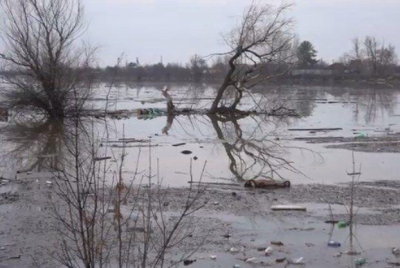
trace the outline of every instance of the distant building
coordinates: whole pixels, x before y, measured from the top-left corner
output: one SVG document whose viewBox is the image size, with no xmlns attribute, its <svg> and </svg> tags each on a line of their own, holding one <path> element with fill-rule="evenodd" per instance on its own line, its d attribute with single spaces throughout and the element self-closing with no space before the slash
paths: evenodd
<svg viewBox="0 0 400 268">
<path fill-rule="evenodd" d="M 351 60 L 348 66 L 349 71 L 355 73 L 361 73 L 363 69 L 363 65 L 362 60 L 358 59 L 359 60 Z"/>
<path fill-rule="evenodd" d="M 332 69 L 333 75 L 341 75 L 345 72 L 346 68 L 344 65 L 345 64 L 339 63 L 334 63 L 332 64 L 328 67 L 331 71 Z"/>
</svg>

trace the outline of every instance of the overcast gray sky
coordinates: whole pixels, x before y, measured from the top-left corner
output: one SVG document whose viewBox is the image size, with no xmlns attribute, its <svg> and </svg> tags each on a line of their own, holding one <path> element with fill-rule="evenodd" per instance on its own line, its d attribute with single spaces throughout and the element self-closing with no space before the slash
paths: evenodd
<svg viewBox="0 0 400 268">
<path fill-rule="evenodd" d="M 86 13 L 90 26 L 85 38 L 91 42 L 101 47 L 98 57 L 102 65 L 113 65 L 120 54 L 125 52 L 125 58 L 129 61 L 134 61 L 138 56 L 141 63 L 153 63 L 161 61 L 159 56 L 163 55 L 164 63 L 171 62 L 185 63 L 192 54 L 206 55 L 216 52 L 223 52 L 227 49 L 221 42 L 220 33 L 228 31 L 236 22 L 243 12 L 244 8 L 250 4 L 252 0 L 83 0 L 86 7 Z M 350 46 L 350 40 L 356 36 L 363 37 L 367 35 L 372 35 L 388 43 L 395 45 L 398 53 L 400 46 L 400 0 L 294 0 L 295 5 L 290 14 L 296 21 L 296 30 L 301 40 L 308 40 L 312 42 L 318 51 L 318 57 L 323 58 L 330 62 L 344 53 Z M 280 3 L 276 0 L 261 0 L 259 2 Z"/>
</svg>

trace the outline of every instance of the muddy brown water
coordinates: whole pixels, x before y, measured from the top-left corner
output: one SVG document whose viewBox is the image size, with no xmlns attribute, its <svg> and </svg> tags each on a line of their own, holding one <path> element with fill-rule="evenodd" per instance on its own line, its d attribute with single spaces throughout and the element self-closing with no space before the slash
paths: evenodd
<svg viewBox="0 0 400 268">
<path fill-rule="evenodd" d="M 391 137 L 400 131 L 400 89 L 366 89 L 314 87 L 274 87 L 259 89 L 255 97 L 264 107 L 275 107 L 283 104 L 298 111 L 303 116 L 299 118 L 284 118 L 253 116 L 234 121 L 222 122 L 205 115 L 177 116 L 172 120 L 166 116 L 128 117 L 107 119 L 108 141 L 106 137 L 104 124 L 97 122 L 94 129 L 98 142 L 102 146 L 98 156 L 112 156 L 111 162 L 118 159 L 122 151 L 122 139 L 129 139 L 125 148 L 128 154 L 124 166 L 124 176 L 128 179 L 132 177 L 138 164 L 142 173 L 148 168 L 150 152 L 154 167 L 159 160 L 159 169 L 164 185 L 174 188 L 187 187 L 190 179 L 190 162 L 192 162 L 194 180 L 199 180 L 205 161 L 206 167 L 202 182 L 243 184 L 243 180 L 264 176 L 290 180 L 294 188 L 309 185 L 343 187 L 351 178 L 346 174 L 352 170 L 352 151 L 347 149 L 326 148 L 333 143 L 309 143 L 301 138 L 339 137 L 354 138 L 361 136 L 379 138 Z M 306 267 L 353 267 L 355 257 L 343 255 L 339 258 L 332 257 L 339 251 L 345 251 L 348 238 L 348 229 L 335 229 L 333 239 L 343 243 L 343 248 L 337 250 L 326 247 L 330 234 L 330 227 L 323 222 L 323 218 L 329 217 L 328 202 L 305 198 L 302 203 L 308 208 L 306 213 L 243 215 L 240 208 L 224 209 L 230 202 L 214 200 L 222 204 L 220 208 L 213 207 L 206 213 L 200 211 L 198 218 L 208 218 L 218 226 L 222 221 L 236 234 L 228 241 L 218 238 L 194 256 L 197 260 L 191 267 L 232 267 L 237 264 L 244 268 L 271 264 L 275 267 L 283 267 L 273 262 L 279 256 L 294 258 L 304 257 Z M 48 191 L 45 185 L 47 179 L 51 178 L 51 168 L 60 164 L 65 156 L 62 138 L 67 127 L 53 122 L 34 127 L 21 126 L 12 120 L 0 124 L 9 130 L 0 132 L 2 147 L 0 167 L 0 175 L 11 180 L 16 178 L 27 181 L 22 185 L 10 182 L 0 186 L 0 193 L 22 194 L 18 200 L 2 201 L 0 205 L 1 219 L 0 237 L 7 250 L 0 251 L 1 257 L 21 255 L 21 259 L 0 261 L 0 267 L 25 267 L 30 261 L 28 255 L 37 250 L 35 242 L 46 245 L 46 239 L 36 240 L 45 233 L 46 222 L 37 217 L 46 211 L 41 205 L 42 193 Z M 362 255 L 368 259 L 366 267 L 391 267 L 386 263 L 393 258 L 390 252 L 390 247 L 400 247 L 398 234 L 400 226 L 396 224 L 357 224 L 357 237 Z M 165 105 L 160 90 L 164 85 L 147 85 L 124 85 L 110 89 L 108 106 L 110 110 L 155 108 L 164 109 Z M 378 145 L 375 150 L 355 153 L 357 167 L 362 169 L 361 181 L 367 182 L 366 187 L 381 187 L 375 181 L 398 181 L 398 152 L 386 153 L 378 150 Z M 170 85 L 172 96 L 177 106 L 203 109 L 209 106 L 215 90 L 212 86 Z M 268 245 L 271 240 L 281 240 L 286 245 L 277 249 L 272 258 L 262 256 L 255 248 L 262 245 Z M 96 97 L 89 102 L 93 107 L 104 108 L 108 87 L 102 84 L 97 90 Z M 360 211 L 364 218 L 379 212 L 380 205 L 373 205 Z M 265 263 L 253 265 L 237 259 L 246 256 L 256 258 Z M 343 204 L 333 203 L 336 215 L 347 215 Z M 245 99 L 242 109 L 256 108 L 250 99 Z M 394 213 L 400 204 L 386 200 L 385 208 L 393 206 Z M 278 192 L 278 201 L 284 203 L 293 201 Z M 226 251 L 233 247 L 239 248 L 241 252 L 234 254 Z M 271 204 L 267 202 L 261 209 L 268 211 Z M 32 227 L 27 227 L 30 220 L 38 223 Z M 334 128 L 338 130 L 319 131 L 321 128 Z M 224 229 L 215 231 L 221 238 Z M 217 255 L 217 260 L 210 260 L 210 255 Z M 188 150 L 192 154 L 181 154 Z M 265 193 L 266 197 L 274 194 Z M 301 129 L 318 129 L 306 131 Z"/>
</svg>

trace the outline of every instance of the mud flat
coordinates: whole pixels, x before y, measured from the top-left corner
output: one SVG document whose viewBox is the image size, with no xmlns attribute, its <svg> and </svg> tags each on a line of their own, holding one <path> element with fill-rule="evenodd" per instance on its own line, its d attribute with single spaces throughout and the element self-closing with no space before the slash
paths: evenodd
<svg viewBox="0 0 400 268">
<path fill-rule="evenodd" d="M 348 251 L 348 228 L 340 229 L 333 225 L 324 222 L 333 216 L 335 220 L 344 220 L 348 219 L 345 205 L 349 203 L 349 185 L 294 185 L 291 189 L 270 190 L 246 189 L 241 185 L 210 185 L 200 199 L 207 204 L 202 210 L 192 216 L 197 231 L 179 247 L 171 250 L 171 254 L 179 255 L 182 250 L 200 248 L 190 259 L 196 260 L 191 267 L 232 267 L 237 264 L 241 267 L 262 267 L 266 266 L 281 267 L 302 257 L 307 267 L 350 267 L 354 262 L 353 256 L 339 253 Z M 30 267 L 39 261 L 41 267 L 57 267 L 53 260 L 47 255 L 47 250 L 51 248 L 56 238 L 55 232 L 52 228 L 52 219 L 49 212 L 49 202 L 45 201 L 51 197 L 51 189 L 44 187 L 43 183 L 32 181 L 17 185 L 6 185 L 5 193 L 0 196 L 0 209 L 4 215 L 0 220 L 0 237 L 2 242 L 0 254 L 0 267 Z M 366 267 L 384 267 L 389 261 L 396 261 L 391 253 L 391 248 L 400 246 L 397 234 L 400 229 L 400 187 L 397 181 L 360 182 L 356 186 L 355 201 L 357 228 L 356 233 L 360 246 L 357 245 L 361 257 L 367 258 Z M 187 197 L 187 189 L 183 188 L 162 189 L 165 196 L 165 212 L 173 215 L 181 210 Z M 289 204 L 306 206 L 307 211 L 272 211 L 271 206 Z M 339 241 L 343 246 L 336 249 L 326 247 L 329 240 Z M 263 250 L 270 246 L 274 249 L 270 256 L 266 256 Z M 273 241 L 283 242 L 280 246 L 270 244 Z M 217 256 L 214 260 L 210 258 L 211 254 Z M 285 259 L 282 264 L 275 261 Z"/>
</svg>

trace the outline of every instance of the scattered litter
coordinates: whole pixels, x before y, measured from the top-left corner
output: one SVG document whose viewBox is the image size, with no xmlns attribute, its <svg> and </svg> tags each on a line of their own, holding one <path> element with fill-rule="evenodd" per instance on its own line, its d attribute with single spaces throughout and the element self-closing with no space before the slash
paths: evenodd
<svg viewBox="0 0 400 268">
<path fill-rule="evenodd" d="M 312 227 L 308 228 L 299 228 L 295 227 L 294 228 L 284 229 L 287 230 L 293 231 L 294 230 L 303 231 L 312 231 L 316 229 Z"/>
<path fill-rule="evenodd" d="M 117 141 L 107 141 L 110 142 L 125 142 L 129 143 L 134 142 L 144 143 L 145 142 L 149 142 L 149 140 L 144 139 L 128 138 L 121 138 Z"/>
<path fill-rule="evenodd" d="M 299 257 L 301 258 L 295 259 L 289 262 L 290 264 L 295 265 L 301 265 L 305 264 L 304 261 L 304 257 Z"/>
<path fill-rule="evenodd" d="M 364 266 L 362 265 L 366 264 L 366 259 L 364 258 L 360 258 L 355 261 L 356 266 Z"/>
<path fill-rule="evenodd" d="M 344 252 L 340 252 L 343 254 L 352 256 L 356 255 L 360 255 L 361 253 L 360 252 L 352 251 L 346 251 Z"/>
<path fill-rule="evenodd" d="M 339 229 L 341 229 L 345 228 L 349 226 L 349 223 L 345 221 L 339 221 L 337 224 Z"/>
<path fill-rule="evenodd" d="M 398 248 L 392 248 L 392 254 L 396 256 L 400 256 L 400 249 Z"/>
<path fill-rule="evenodd" d="M 138 216 L 134 214 L 133 214 L 129 216 L 130 219 L 134 221 L 138 220 Z"/>
<path fill-rule="evenodd" d="M 265 254 L 266 256 L 270 256 L 272 254 L 273 250 L 273 248 L 271 247 L 269 247 L 265 249 Z"/>
<path fill-rule="evenodd" d="M 341 257 L 342 253 L 340 252 L 335 254 L 334 253 L 333 257 L 337 258 Z"/>
<path fill-rule="evenodd" d="M 293 129 L 288 129 L 288 131 L 312 131 L 316 132 L 318 131 L 322 132 L 331 131 L 336 131 L 343 130 L 343 128 L 291 128 Z"/>
<path fill-rule="evenodd" d="M 46 185 L 49 187 L 51 187 L 53 184 L 53 182 L 51 181 L 46 181 Z"/>
<path fill-rule="evenodd" d="M 193 158 L 195 161 L 199 159 L 197 158 L 199 157 L 195 156 Z"/>
<path fill-rule="evenodd" d="M 192 154 L 192 151 L 188 150 L 185 150 L 180 153 L 187 155 Z"/>
<path fill-rule="evenodd" d="M 247 259 L 244 261 L 247 263 L 255 263 L 257 259 L 258 258 L 252 257 Z"/>
<path fill-rule="evenodd" d="M 236 193 L 237 192 L 232 192 L 232 196 L 235 197 L 236 200 L 241 200 L 241 196 Z"/>
<path fill-rule="evenodd" d="M 340 221 L 334 220 L 326 220 L 325 223 L 330 224 L 336 224 Z"/>
<path fill-rule="evenodd" d="M 147 109 L 138 109 L 137 111 L 137 115 L 140 116 L 146 115 L 147 116 L 158 116 L 163 114 L 163 110 L 162 112 L 160 109 L 149 108 Z"/>
<path fill-rule="evenodd" d="M 184 266 L 187 266 L 192 264 L 197 261 L 195 260 L 184 260 L 183 262 Z"/>
<path fill-rule="evenodd" d="M 229 252 L 234 253 L 238 253 L 240 250 L 236 248 L 233 247 L 229 249 Z"/>
<path fill-rule="evenodd" d="M 238 264 L 236 264 L 232 267 L 235 268 L 240 268 L 242 267 Z"/>
<path fill-rule="evenodd" d="M 276 263 L 281 263 L 285 261 L 286 259 L 286 257 L 282 257 L 284 258 L 280 258 L 276 259 Z"/>
<path fill-rule="evenodd" d="M 277 246 L 283 246 L 284 244 L 280 241 L 271 241 L 271 244 Z"/>
<path fill-rule="evenodd" d="M 219 205 L 219 202 L 214 202 L 213 205 Z"/>
<path fill-rule="evenodd" d="M 19 259 L 22 257 L 19 255 L 15 256 L 14 256 L 6 258 L 0 258 L 0 261 L 10 260 L 15 259 Z"/>
<path fill-rule="evenodd" d="M 114 213 L 114 208 L 108 208 L 107 211 L 109 213 Z"/>
<path fill-rule="evenodd" d="M 327 243 L 328 247 L 337 248 L 341 246 L 341 243 L 340 243 L 336 241 L 330 241 Z"/>
<path fill-rule="evenodd" d="M 361 172 L 355 172 L 351 173 L 347 173 L 348 176 L 356 176 L 361 175 Z"/>
<path fill-rule="evenodd" d="M 102 161 L 111 159 L 113 157 L 97 157 L 99 158 L 94 158 L 94 161 Z"/>
<path fill-rule="evenodd" d="M 177 143 L 179 144 L 174 144 L 171 146 L 177 147 L 182 146 L 187 144 L 185 143 Z"/>
<path fill-rule="evenodd" d="M 230 238 L 232 236 L 228 234 L 226 234 L 222 236 L 225 238 Z"/>
<path fill-rule="evenodd" d="M 365 138 L 368 136 L 364 133 L 361 133 L 357 135 L 357 138 Z"/>
<path fill-rule="evenodd" d="M 210 259 L 215 260 L 217 259 L 217 256 L 216 255 L 212 255 L 211 254 Z"/>
<path fill-rule="evenodd" d="M 273 205 L 275 206 L 271 206 L 271 209 L 275 211 L 285 211 L 289 210 L 302 211 L 306 211 L 306 207 L 293 205 Z"/>
</svg>

